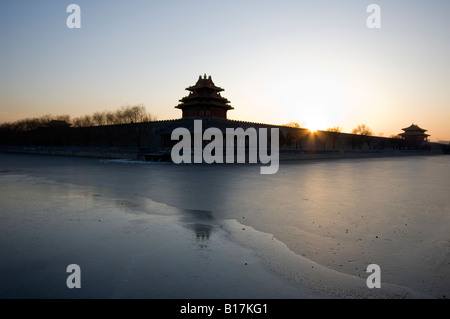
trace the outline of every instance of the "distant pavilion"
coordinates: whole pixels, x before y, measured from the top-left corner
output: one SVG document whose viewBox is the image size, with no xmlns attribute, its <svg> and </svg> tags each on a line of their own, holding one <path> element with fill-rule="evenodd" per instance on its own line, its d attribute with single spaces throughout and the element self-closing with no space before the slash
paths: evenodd
<svg viewBox="0 0 450 319">
<path fill-rule="evenodd" d="M 406 128 L 403 128 L 404 133 L 399 134 L 404 140 L 414 142 L 427 142 L 430 135 L 424 133 L 428 130 L 426 130 L 421 128 L 417 125 L 416 124 L 412 124 L 412 125 Z"/>
<path fill-rule="evenodd" d="M 194 86 L 192 86 L 185 89 L 191 92 L 189 95 L 179 100 L 181 103 L 174 107 L 182 110 L 182 118 L 203 117 L 227 118 L 227 111 L 235 109 L 229 105 L 230 101 L 220 95 L 220 92 L 225 90 L 214 85 L 210 75 L 208 78 L 205 73 L 204 77 L 200 76 L 197 82 Z"/>
</svg>

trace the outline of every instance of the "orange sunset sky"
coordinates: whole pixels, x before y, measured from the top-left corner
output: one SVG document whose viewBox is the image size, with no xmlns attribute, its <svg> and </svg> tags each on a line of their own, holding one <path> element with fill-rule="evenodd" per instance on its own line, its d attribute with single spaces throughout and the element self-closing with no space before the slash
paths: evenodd
<svg viewBox="0 0 450 319">
<path fill-rule="evenodd" d="M 348 133 L 359 124 L 367 124 L 376 135 L 389 136 L 414 123 L 428 130 L 431 141 L 450 141 L 450 65 L 449 61 L 450 37 L 450 1 L 297 1 L 95 1 L 1 1 L 0 6 L 0 81 L 0 123 L 47 114 L 67 114 L 74 117 L 99 111 L 114 110 L 124 105 L 142 104 L 161 120 L 181 117 L 181 112 L 174 108 L 187 93 L 184 89 L 197 81 L 199 75 L 211 75 L 216 85 L 225 89 L 223 94 L 235 109 L 227 113 L 230 119 L 279 124 L 295 121 L 309 129 L 325 129 L 339 125 Z M 81 9 L 81 29 L 69 29 L 66 24 L 68 5 L 75 2 Z M 365 10 L 373 2 L 381 7 L 381 29 L 370 29 L 365 22 L 370 14 Z"/>
</svg>

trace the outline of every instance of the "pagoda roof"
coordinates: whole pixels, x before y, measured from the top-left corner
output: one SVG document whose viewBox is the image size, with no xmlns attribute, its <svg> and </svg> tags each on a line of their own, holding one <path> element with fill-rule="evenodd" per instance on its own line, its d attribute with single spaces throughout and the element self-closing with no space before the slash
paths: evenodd
<svg viewBox="0 0 450 319">
<path fill-rule="evenodd" d="M 193 91 L 197 89 L 204 88 L 209 88 L 215 90 L 216 92 L 220 92 L 225 90 L 224 89 L 220 87 L 217 87 L 212 80 L 211 76 L 207 77 L 205 73 L 203 77 L 200 75 L 198 80 L 196 84 L 187 88 L 186 89 L 186 90 Z"/>
<path fill-rule="evenodd" d="M 406 128 L 401 129 L 406 132 L 417 131 L 426 132 L 427 130 L 421 128 L 417 125 L 416 124 L 412 124 L 412 125 Z"/>
<path fill-rule="evenodd" d="M 174 107 L 179 109 L 192 108 L 212 108 L 210 107 L 217 108 L 227 110 L 235 109 L 229 105 L 230 101 L 222 96 L 218 93 L 225 90 L 221 88 L 214 85 L 210 75 L 208 78 L 205 73 L 204 77 L 200 76 L 197 82 L 194 86 L 192 86 L 185 89 L 191 92 L 188 95 L 179 100 L 180 104 Z"/>
<path fill-rule="evenodd" d="M 408 131 L 408 132 L 401 133 L 398 135 L 403 136 L 430 136 L 429 134 L 424 134 L 426 133 L 415 131 L 417 132 L 412 131 Z"/>
<path fill-rule="evenodd" d="M 212 92 L 208 94 L 199 94 L 198 92 L 194 91 L 193 91 L 187 96 L 179 100 L 181 102 L 183 102 L 191 100 L 206 99 L 204 98 L 219 100 L 217 101 L 222 101 L 226 103 L 227 103 L 231 102 L 227 99 L 221 96 L 220 93 L 216 92 Z"/>
<path fill-rule="evenodd" d="M 214 106 L 218 108 L 230 110 L 233 110 L 234 108 L 230 106 L 230 105 L 215 101 L 210 101 L 198 102 L 188 101 L 190 102 L 185 102 L 180 104 L 174 107 L 180 109 L 192 107 L 214 107 Z"/>
</svg>

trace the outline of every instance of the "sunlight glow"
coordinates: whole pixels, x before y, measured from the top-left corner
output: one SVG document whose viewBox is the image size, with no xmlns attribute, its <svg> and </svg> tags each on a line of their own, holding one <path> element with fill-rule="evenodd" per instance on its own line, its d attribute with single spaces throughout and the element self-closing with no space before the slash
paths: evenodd
<svg viewBox="0 0 450 319">
<path fill-rule="evenodd" d="M 352 96 L 354 96 L 354 91 L 359 92 L 364 92 L 350 75 L 339 72 L 330 68 L 306 66 L 298 66 L 296 70 L 295 68 L 280 71 L 271 77 L 272 80 L 267 87 L 270 103 L 282 111 L 284 116 L 283 123 L 298 121 L 302 127 L 309 129 L 311 131 L 324 130 L 334 126 L 344 126 L 343 119 L 347 118 L 348 110 L 353 106 Z M 357 89 L 352 91 L 352 87 Z"/>
<path fill-rule="evenodd" d="M 340 126 L 347 134 L 359 124 L 366 124 L 376 133 L 383 132 L 385 136 L 401 133 L 404 126 L 416 123 L 427 129 L 433 141 L 450 141 L 450 99 L 448 88 L 450 84 L 449 43 L 448 38 L 450 1 L 415 1 L 406 15 L 402 4 L 386 5 L 385 13 L 389 15 L 390 26 L 375 30 L 368 29 L 366 19 L 370 15 L 358 1 L 345 1 L 337 5 L 335 1 L 287 1 L 282 4 L 274 1 L 262 1 L 256 5 L 250 1 L 210 1 L 206 7 L 201 1 L 135 1 L 132 7 L 124 1 L 109 1 L 106 7 L 95 1 L 83 1 L 81 8 L 81 29 L 68 29 L 66 19 L 71 15 L 59 4 L 48 0 L 39 2 L 39 6 L 28 6 L 19 1 L 0 2 L 3 30 L 0 63 L 0 123 L 49 114 L 75 117 L 105 111 L 114 111 L 124 105 L 143 105 L 160 120 L 179 119 L 182 113 L 174 107 L 186 93 L 185 88 L 194 85 L 199 75 L 206 73 L 224 90 L 223 97 L 229 99 L 234 110 L 228 113 L 229 119 L 280 125 L 297 121 L 302 127 L 314 130 Z M 95 25 L 89 22 L 86 18 L 95 20 Z M 185 34 L 203 36 L 191 38 Z M 196 18 L 200 9 L 202 18 Z"/>
<path fill-rule="evenodd" d="M 316 115 L 312 115 L 305 119 L 305 123 L 304 127 L 308 129 L 312 132 L 315 132 L 319 130 L 325 130 L 328 128 L 327 121 L 318 114 Z"/>
</svg>

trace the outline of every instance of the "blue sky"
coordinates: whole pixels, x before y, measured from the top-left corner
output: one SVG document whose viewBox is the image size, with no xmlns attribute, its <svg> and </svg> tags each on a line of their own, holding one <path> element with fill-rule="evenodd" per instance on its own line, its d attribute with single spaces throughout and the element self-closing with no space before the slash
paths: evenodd
<svg viewBox="0 0 450 319">
<path fill-rule="evenodd" d="M 414 123 L 429 130 L 432 139 L 450 140 L 450 62 L 450 1 L 330 1 L 136 1 L 74 0 L 4 1 L 0 3 L 0 122 L 47 114 L 68 114 L 75 116 L 142 103 L 160 119 L 180 118 L 181 112 L 173 107 L 188 93 L 183 89 L 194 84 L 201 73 L 211 75 L 216 84 L 224 88 L 223 96 L 229 99 L 235 110 L 229 112 L 229 118 L 278 124 L 296 121 L 309 128 L 325 129 L 332 126 L 342 126 L 347 133 L 363 122 L 377 134 L 390 135 L 400 133 L 402 128 Z M 77 3 L 81 9 L 81 29 L 70 29 L 66 27 L 67 5 Z M 367 5 L 375 3 L 381 7 L 381 29 L 367 29 Z"/>
</svg>

